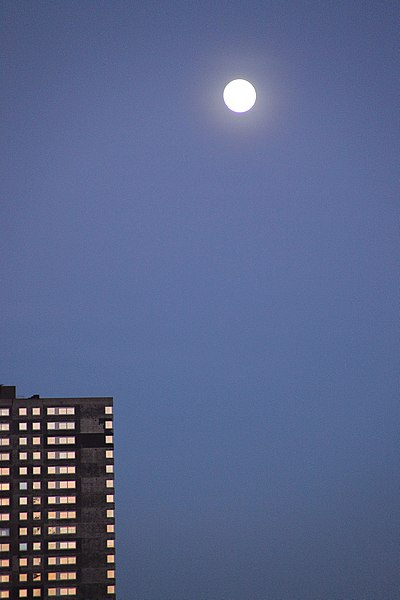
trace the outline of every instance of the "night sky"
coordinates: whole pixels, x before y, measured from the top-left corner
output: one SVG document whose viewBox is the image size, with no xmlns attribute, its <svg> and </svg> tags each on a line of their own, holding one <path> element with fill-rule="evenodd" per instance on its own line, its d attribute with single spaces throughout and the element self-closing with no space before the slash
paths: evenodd
<svg viewBox="0 0 400 600">
<path fill-rule="evenodd" d="M 0 221 L 1 326 L 0 383 L 17 386 L 19 396 L 115 396 L 118 600 L 393 600 L 398 598 L 398 359 L 397 282 L 398 258 L 397 102 L 398 94 L 398 12 L 394 1 L 323 0 L 219 1 L 2 1 L 0 6 L 2 75 Z M 221 100 L 223 87 L 238 76 L 253 82 L 259 99 L 250 113 L 230 113 Z"/>
</svg>

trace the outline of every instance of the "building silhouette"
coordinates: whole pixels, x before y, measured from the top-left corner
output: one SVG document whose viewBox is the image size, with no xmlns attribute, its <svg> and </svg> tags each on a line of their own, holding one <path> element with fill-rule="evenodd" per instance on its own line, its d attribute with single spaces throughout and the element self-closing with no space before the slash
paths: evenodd
<svg viewBox="0 0 400 600">
<path fill-rule="evenodd" d="M 40 598 L 44 599 L 69 597 L 78 600 L 109 600 L 115 598 L 115 558 L 113 406 L 112 398 L 41 398 L 37 395 L 27 398 L 17 398 L 15 386 L 0 386 L 0 599 Z"/>
</svg>

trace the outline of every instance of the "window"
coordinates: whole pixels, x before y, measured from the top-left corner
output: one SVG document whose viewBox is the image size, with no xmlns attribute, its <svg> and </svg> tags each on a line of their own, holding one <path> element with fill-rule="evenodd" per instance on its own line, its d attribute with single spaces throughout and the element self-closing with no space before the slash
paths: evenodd
<svg viewBox="0 0 400 600">
<path fill-rule="evenodd" d="M 33 560 L 33 566 L 40 566 L 41 564 L 41 557 L 34 557 Z"/>
<path fill-rule="evenodd" d="M 112 414 L 113 412 L 113 407 L 111 406 L 105 406 L 105 414 Z"/>
<path fill-rule="evenodd" d="M 107 509 L 106 514 L 107 518 L 114 518 L 114 510 L 112 509 Z"/>
<path fill-rule="evenodd" d="M 47 469 L 48 474 L 75 474 L 75 466 L 49 466 Z"/>
<path fill-rule="evenodd" d="M 108 495 L 106 495 L 106 502 L 109 503 L 113 503 L 114 501 L 114 495 L 112 494 Z"/>
<path fill-rule="evenodd" d="M 28 485 L 27 482 L 19 482 L 19 489 L 22 490 L 26 490 L 28 489 Z"/>
<path fill-rule="evenodd" d="M 19 504 L 22 505 L 27 505 L 28 503 L 28 498 L 26 497 L 20 497 L 19 500 Z"/>
<path fill-rule="evenodd" d="M 108 570 L 107 573 L 107 578 L 114 579 L 115 577 L 115 571 L 113 570 Z"/>
<path fill-rule="evenodd" d="M 113 473 L 114 471 L 114 466 L 111 464 L 107 465 L 106 466 L 106 473 Z"/>
<path fill-rule="evenodd" d="M 19 475 L 27 475 L 28 470 L 27 467 L 19 467 Z"/>
<path fill-rule="evenodd" d="M 49 496 L 48 499 L 48 504 L 74 504 L 76 501 L 76 496 Z"/>
<path fill-rule="evenodd" d="M 75 550 L 76 548 L 76 541 L 56 541 L 54 542 L 48 542 L 48 549 L 51 550 L 67 550 L 71 549 Z"/>
<path fill-rule="evenodd" d="M 0 546 L 0 552 L 9 552 L 10 548 L 8 543 L 1 543 Z"/>
<path fill-rule="evenodd" d="M 107 586 L 107 593 L 110 594 L 114 594 L 115 592 L 115 586 L 111 585 L 112 586 Z"/>
<path fill-rule="evenodd" d="M 0 537 L 8 537 L 10 534 L 10 529 L 8 528 L 0 528 Z"/>
<path fill-rule="evenodd" d="M 28 422 L 19 422 L 19 431 L 27 431 L 28 428 L 27 423 Z"/>
<path fill-rule="evenodd" d="M 35 407 L 33 408 L 32 409 L 32 415 L 35 416 L 40 416 L 41 411 L 40 407 Z"/>
<path fill-rule="evenodd" d="M 41 589 L 39 588 L 34 588 L 33 591 L 33 597 L 41 597 Z"/>
<path fill-rule="evenodd" d="M 60 460 L 71 459 L 75 459 L 76 456 L 75 451 L 48 451 L 48 459 L 51 460 Z"/>
<path fill-rule="evenodd" d="M 10 471 L 9 467 L 0 467 L 0 476 L 8 476 L 10 475 Z"/>
<path fill-rule="evenodd" d="M 28 442 L 26 437 L 20 437 L 19 440 L 19 445 L 21 446 L 23 445 L 27 445 Z"/>
<path fill-rule="evenodd" d="M 107 548 L 114 548 L 115 546 L 115 540 L 111 539 L 109 539 L 106 544 Z"/>
<path fill-rule="evenodd" d="M 19 520 L 27 520 L 28 518 L 28 513 L 26 512 L 20 512 L 19 515 Z"/>
<path fill-rule="evenodd" d="M 41 549 L 41 542 L 34 542 L 33 545 L 33 550 L 36 551 L 40 551 Z"/>
<path fill-rule="evenodd" d="M 34 466 L 32 470 L 34 476 L 35 475 L 40 475 L 41 473 L 41 467 L 39 466 Z"/>
<path fill-rule="evenodd" d="M 6 482 L 8 483 L 0 483 L 0 491 L 9 491 L 10 489 L 10 483 Z"/>
<path fill-rule="evenodd" d="M 0 513 L 0 521 L 9 521 L 10 519 L 10 514 L 8 513 Z"/>
<path fill-rule="evenodd" d="M 62 571 L 60 572 L 49 572 L 48 575 L 48 579 L 49 581 L 60 580 L 72 580 L 76 579 L 76 573 L 75 571 L 71 572 Z"/>
<path fill-rule="evenodd" d="M 19 409 L 19 416 L 26 416 L 27 414 L 27 408 L 21 407 Z"/>
<path fill-rule="evenodd" d="M 0 499 L 0 506 L 9 506 L 10 504 L 10 499 L 5 497 L 1 498 Z"/>
<path fill-rule="evenodd" d="M 67 429 L 71 430 L 75 429 L 75 422 L 73 421 L 65 421 L 63 422 L 48 422 L 47 425 L 47 429 L 50 430 L 60 430 Z"/>
<path fill-rule="evenodd" d="M 1 574 L 0 577 L 0 581 L 1 583 L 5 583 L 9 582 L 10 578 L 8 574 Z"/>
<path fill-rule="evenodd" d="M 71 415 L 75 414 L 75 407 L 48 407 L 47 410 L 47 415 Z"/>
<path fill-rule="evenodd" d="M 75 519 L 76 517 L 76 511 L 49 511 L 48 514 L 48 518 L 49 520 L 58 519 Z"/>
<path fill-rule="evenodd" d="M 68 480 L 66 481 L 48 481 L 48 489 L 75 489 L 76 487 L 76 482 L 72 480 Z"/>
<path fill-rule="evenodd" d="M 112 429 L 113 427 L 113 422 L 111 421 L 106 421 L 105 424 L 105 429 Z"/>
<path fill-rule="evenodd" d="M 114 481 L 112 480 L 106 480 L 106 487 L 109 488 L 113 488 L 114 486 Z"/>
<path fill-rule="evenodd" d="M 9 431 L 10 428 L 9 423 L 0 423 L 0 431 Z"/>
<path fill-rule="evenodd" d="M 48 564 L 51 565 L 66 565 L 71 564 L 75 565 L 76 563 L 76 557 L 74 556 L 56 556 L 52 557 L 48 557 Z"/>
<path fill-rule="evenodd" d="M 111 459 L 113 458 L 113 450 L 106 450 L 105 452 L 106 458 Z"/>
<path fill-rule="evenodd" d="M 41 535 L 41 527 L 36 526 L 34 527 L 33 528 L 33 533 L 34 537 L 36 535 Z"/>
<path fill-rule="evenodd" d="M 0 446 L 8 446 L 10 445 L 10 441 L 9 438 L 0 438 Z"/>
<path fill-rule="evenodd" d="M 33 520 L 40 520 L 41 518 L 41 512 L 33 512 Z"/>
<path fill-rule="evenodd" d="M 0 416 L 9 416 L 10 412 L 9 408 L 0 408 Z"/>
<path fill-rule="evenodd" d="M 0 461 L 9 461 L 10 459 L 10 454 L 8 453 L 0 453 Z"/>
<path fill-rule="evenodd" d="M 111 554 L 108 554 L 107 557 L 107 563 L 112 564 L 110 563 L 115 563 L 115 555 Z"/>
<path fill-rule="evenodd" d="M 19 460 L 27 460 L 27 452 L 19 452 Z"/>
<path fill-rule="evenodd" d="M 8 567 L 10 566 L 10 562 L 9 559 L 0 559 L 0 567 L 4 567 L 2 568 Z"/>
<path fill-rule="evenodd" d="M 113 442 L 113 436 L 111 435 L 106 435 L 105 438 L 105 442 L 108 444 L 112 444 Z"/>
<path fill-rule="evenodd" d="M 19 543 L 19 550 L 22 551 L 27 551 L 28 547 L 28 544 L 25 542 L 21 543 Z"/>
<path fill-rule="evenodd" d="M 113 525 L 115 524 L 108 524 L 107 523 L 106 528 L 107 533 L 114 533 L 115 526 Z"/>
<path fill-rule="evenodd" d="M 33 497 L 33 505 L 40 505 L 41 503 L 41 497 L 35 496 L 37 497 Z"/>
<path fill-rule="evenodd" d="M 25 527 L 20 527 L 19 530 L 19 535 L 22 536 L 26 536 L 28 533 L 28 529 Z"/>
<path fill-rule="evenodd" d="M 49 436 L 47 439 L 48 444 L 51 445 L 66 445 L 75 444 L 75 437 L 73 436 L 65 437 L 64 435 L 63 437 L 55 436 L 56 437 Z"/>
<path fill-rule="evenodd" d="M 41 574 L 40 572 L 37 572 L 33 573 L 33 579 L 36 583 L 36 581 L 41 581 Z"/>
<path fill-rule="evenodd" d="M 21 582 L 25 582 L 28 581 L 28 574 L 26 573 L 20 573 L 19 577 L 19 581 Z"/>
<path fill-rule="evenodd" d="M 40 460 L 41 458 L 41 452 L 39 451 L 34 451 L 32 454 L 33 461 L 34 460 Z"/>
<path fill-rule="evenodd" d="M 40 445 L 41 442 L 41 438 L 39 437 L 33 437 L 32 440 L 33 445 Z"/>
<path fill-rule="evenodd" d="M 59 535 L 76 534 L 76 526 L 60 526 L 56 525 L 58 526 L 48 526 L 47 529 L 49 535 Z"/>
<path fill-rule="evenodd" d="M 9 591 L 5 590 L 1 590 L 0 593 L 0 598 L 3 599 L 9 599 Z"/>
<path fill-rule="evenodd" d="M 36 431 L 36 430 L 40 430 L 41 428 L 41 423 L 39 422 L 33 422 L 32 425 L 32 429 Z"/>
<path fill-rule="evenodd" d="M 28 590 L 26 589 L 20 589 L 19 592 L 19 597 L 22 598 L 27 598 L 28 596 Z"/>
<path fill-rule="evenodd" d="M 32 489 L 34 490 L 38 490 L 41 489 L 41 482 L 39 481 L 34 481 L 32 485 Z"/>
</svg>

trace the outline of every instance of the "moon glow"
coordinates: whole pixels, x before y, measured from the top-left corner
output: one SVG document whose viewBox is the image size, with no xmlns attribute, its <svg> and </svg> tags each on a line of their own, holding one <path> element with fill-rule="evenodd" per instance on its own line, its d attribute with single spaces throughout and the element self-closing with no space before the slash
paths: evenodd
<svg viewBox="0 0 400 600">
<path fill-rule="evenodd" d="M 227 84 L 223 93 L 223 99 L 226 105 L 231 111 L 239 113 L 247 112 L 254 106 L 256 99 L 256 91 L 253 85 L 245 79 L 236 79 Z"/>
</svg>

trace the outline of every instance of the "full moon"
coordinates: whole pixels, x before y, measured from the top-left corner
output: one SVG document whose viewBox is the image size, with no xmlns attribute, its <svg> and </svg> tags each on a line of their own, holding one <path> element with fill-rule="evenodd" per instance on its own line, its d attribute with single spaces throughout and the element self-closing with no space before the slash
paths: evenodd
<svg viewBox="0 0 400 600">
<path fill-rule="evenodd" d="M 223 98 L 226 105 L 231 111 L 239 113 L 247 112 L 254 106 L 256 99 L 256 91 L 253 85 L 245 79 L 236 79 L 227 84 L 223 93 Z"/>
</svg>

